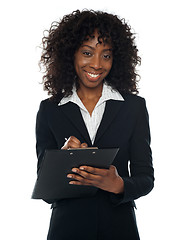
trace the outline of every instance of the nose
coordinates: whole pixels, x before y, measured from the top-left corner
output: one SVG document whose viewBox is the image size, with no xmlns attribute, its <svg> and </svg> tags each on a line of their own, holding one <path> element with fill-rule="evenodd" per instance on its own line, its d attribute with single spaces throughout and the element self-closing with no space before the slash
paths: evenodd
<svg viewBox="0 0 186 240">
<path fill-rule="evenodd" d="M 102 68 L 102 64 L 101 57 L 97 55 L 95 55 L 92 59 L 90 65 L 90 67 L 95 69 L 96 70 L 101 69 Z"/>
</svg>

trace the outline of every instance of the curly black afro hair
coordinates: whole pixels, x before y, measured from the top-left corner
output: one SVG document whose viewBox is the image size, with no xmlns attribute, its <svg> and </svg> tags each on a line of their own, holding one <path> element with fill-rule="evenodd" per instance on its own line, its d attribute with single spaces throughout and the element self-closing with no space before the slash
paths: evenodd
<svg viewBox="0 0 186 240">
<path fill-rule="evenodd" d="M 131 31 L 131 27 L 126 23 L 124 19 L 119 19 L 119 17 L 105 12 L 89 10 L 85 10 L 81 11 L 77 10 L 63 17 L 63 19 L 58 22 L 53 22 L 50 29 L 47 32 L 47 36 L 44 36 L 42 40 L 43 50 L 39 64 L 44 66 L 45 72 L 43 79 L 44 89 L 48 91 L 49 95 L 52 95 L 52 99 L 59 100 L 63 96 L 69 96 L 72 92 L 72 88 L 76 78 L 76 74 L 74 66 L 74 55 L 77 49 L 81 46 L 83 42 L 97 30 L 99 34 L 99 38 L 104 39 L 104 41 L 111 40 L 113 55 L 113 62 L 111 70 L 106 79 L 109 85 L 116 89 L 121 93 L 131 93 L 138 94 L 137 85 L 139 75 L 136 72 L 136 68 L 137 64 L 140 64 L 140 59 L 137 48 L 135 44 L 135 36 Z"/>
</svg>

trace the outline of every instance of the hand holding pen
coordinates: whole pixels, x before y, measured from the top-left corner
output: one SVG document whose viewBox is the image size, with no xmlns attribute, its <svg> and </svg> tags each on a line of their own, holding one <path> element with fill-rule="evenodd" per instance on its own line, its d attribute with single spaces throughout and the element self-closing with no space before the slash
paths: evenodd
<svg viewBox="0 0 186 240">
<path fill-rule="evenodd" d="M 71 136 L 67 139 L 66 137 L 65 139 L 66 141 L 64 145 L 61 149 L 78 148 L 86 148 L 88 147 L 87 143 L 81 143 L 76 137 L 72 136 Z"/>
</svg>

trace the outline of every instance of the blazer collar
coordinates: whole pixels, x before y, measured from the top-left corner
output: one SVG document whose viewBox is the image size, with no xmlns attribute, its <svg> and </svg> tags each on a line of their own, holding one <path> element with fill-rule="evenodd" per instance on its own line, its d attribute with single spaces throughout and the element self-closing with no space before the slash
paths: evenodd
<svg viewBox="0 0 186 240">
<path fill-rule="evenodd" d="M 79 108 L 75 103 L 69 102 L 63 105 L 59 106 L 63 112 L 72 124 L 75 126 L 82 136 L 82 137 L 89 146 L 93 146 L 92 145 L 86 126 L 82 117 L 82 115 Z"/>
<path fill-rule="evenodd" d="M 94 144 L 96 147 L 96 145 L 98 141 L 104 133 L 112 123 L 112 122 L 119 112 L 121 108 L 125 102 L 125 101 L 108 100 L 106 103 L 105 111 L 104 112 L 99 128 L 98 128 Z"/>
<path fill-rule="evenodd" d="M 89 145 L 87 146 L 92 146 L 92 144 L 85 124 L 80 111 L 79 107 L 75 104 L 71 102 L 68 102 L 68 103 L 61 106 L 60 105 L 61 110 L 65 113 L 66 116 L 69 120 L 77 129 L 80 133 L 85 142 Z M 100 125 L 97 131 L 96 137 L 94 143 L 95 147 L 97 143 L 97 142 L 108 128 L 118 113 L 120 109 L 123 105 L 125 101 L 108 100 L 106 103 L 106 105 L 102 120 L 101 121 Z"/>
</svg>

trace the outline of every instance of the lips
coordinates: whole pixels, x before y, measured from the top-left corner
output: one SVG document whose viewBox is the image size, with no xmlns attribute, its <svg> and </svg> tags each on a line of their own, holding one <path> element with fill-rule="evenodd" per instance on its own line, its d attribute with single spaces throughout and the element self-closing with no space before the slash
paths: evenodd
<svg viewBox="0 0 186 240">
<path fill-rule="evenodd" d="M 100 77 L 102 73 L 96 74 L 97 73 L 85 72 L 88 78 L 88 79 L 93 80 L 98 80 Z"/>
</svg>

